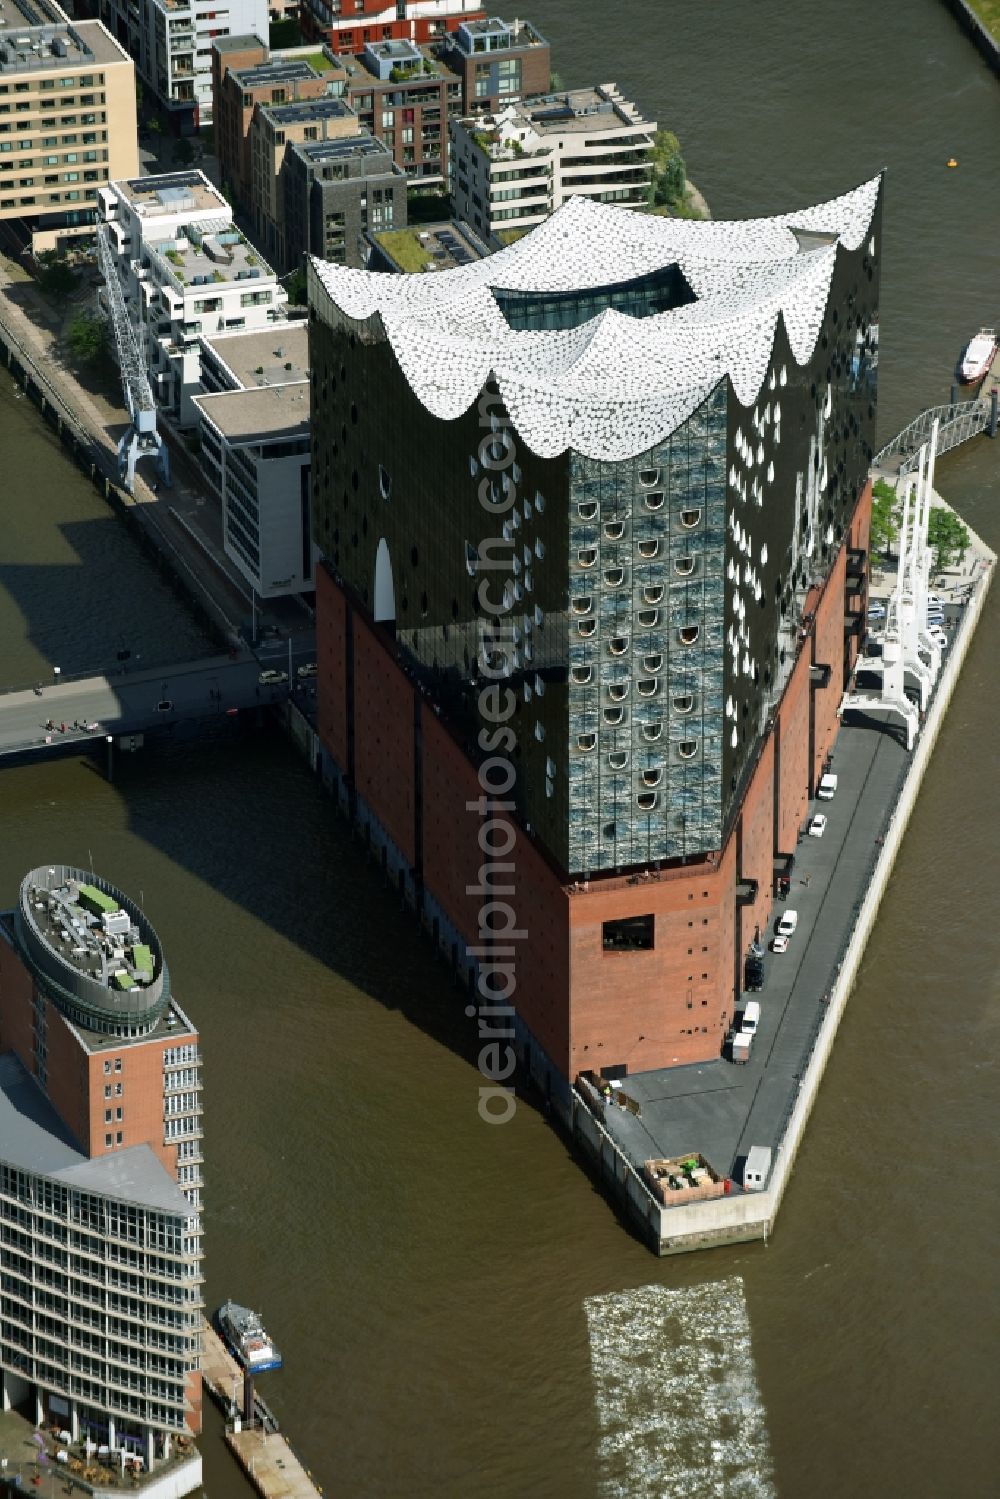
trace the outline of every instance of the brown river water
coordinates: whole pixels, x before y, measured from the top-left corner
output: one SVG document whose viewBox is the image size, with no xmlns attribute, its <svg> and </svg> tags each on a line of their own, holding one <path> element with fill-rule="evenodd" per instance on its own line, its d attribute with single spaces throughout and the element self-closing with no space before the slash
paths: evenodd
<svg viewBox="0 0 1000 1499">
<path fill-rule="evenodd" d="M 260 1307 L 286 1358 L 260 1385 L 328 1496 L 894 1496 L 971 1499 L 996 1493 L 997 1338 L 995 1161 L 1000 958 L 996 669 L 1000 627 L 994 598 L 970 654 L 854 991 L 772 1242 L 658 1262 L 628 1234 L 549 1124 L 526 1102 L 502 1129 L 479 1121 L 473 1044 L 460 995 L 284 740 L 267 735 L 177 747 L 122 763 L 114 786 L 86 759 L 0 770 L 0 899 L 13 903 L 22 872 L 45 859 L 85 860 L 142 900 L 164 943 L 176 990 L 201 1029 L 205 1059 L 207 1302 L 231 1296 Z M 826 197 L 886 166 L 880 417 L 883 439 L 946 393 L 961 343 L 996 315 L 1000 198 L 1000 88 L 938 0 L 757 0 L 621 0 L 617 6 L 538 0 L 530 7 L 566 84 L 612 80 L 681 137 L 690 171 L 718 217 L 777 211 Z M 199 631 L 0 370 L 0 683 L 103 664 L 124 643 L 150 661 L 196 653 Z M 1000 448 L 983 439 L 940 463 L 937 484 L 995 549 L 1000 543 L 995 495 Z M 204 1486 L 213 1499 L 244 1499 L 247 1489 L 208 1411 Z"/>
</svg>

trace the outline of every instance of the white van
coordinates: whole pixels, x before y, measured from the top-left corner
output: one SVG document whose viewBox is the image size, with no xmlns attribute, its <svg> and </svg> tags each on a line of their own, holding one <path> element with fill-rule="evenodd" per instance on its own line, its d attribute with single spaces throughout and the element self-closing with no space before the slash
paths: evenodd
<svg viewBox="0 0 1000 1499">
<path fill-rule="evenodd" d="M 838 784 L 838 776 L 834 773 L 827 773 L 822 776 L 819 783 L 816 794 L 819 799 L 830 800 L 835 796 Z"/>
<path fill-rule="evenodd" d="M 752 1000 L 747 1002 L 742 1015 L 740 1029 L 742 1034 L 753 1036 L 757 1033 L 761 1015 L 761 1007 L 759 1002 Z"/>
<path fill-rule="evenodd" d="M 758 1191 L 763 1190 L 771 1166 L 772 1152 L 769 1147 L 753 1146 L 748 1151 L 742 1174 L 742 1183 L 746 1191 Z"/>
<path fill-rule="evenodd" d="M 778 935 L 789 937 L 795 932 L 797 925 L 798 915 L 796 910 L 786 910 L 781 916 L 777 924 L 776 929 Z"/>
</svg>

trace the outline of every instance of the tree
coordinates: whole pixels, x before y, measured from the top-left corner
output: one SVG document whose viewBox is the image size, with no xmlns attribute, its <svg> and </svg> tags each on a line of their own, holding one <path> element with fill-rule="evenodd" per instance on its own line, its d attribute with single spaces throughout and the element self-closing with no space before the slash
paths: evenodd
<svg viewBox="0 0 1000 1499">
<path fill-rule="evenodd" d="M 297 269 L 289 278 L 287 282 L 287 289 L 290 307 L 305 307 L 307 303 L 307 277 L 304 269 Z"/>
<path fill-rule="evenodd" d="M 67 335 L 67 343 L 73 356 L 82 363 L 92 364 L 100 361 L 105 355 L 107 348 L 107 324 L 102 317 L 91 314 L 80 314 L 74 318 L 70 324 Z"/>
<path fill-rule="evenodd" d="M 77 281 L 76 273 L 66 259 L 53 252 L 43 252 L 39 257 L 42 268 L 38 278 L 40 289 L 54 300 L 61 305 L 76 287 Z"/>
<path fill-rule="evenodd" d="M 194 160 L 194 149 L 190 140 L 183 135 L 177 141 L 174 148 L 174 159 L 180 166 L 190 166 Z"/>
<path fill-rule="evenodd" d="M 895 488 L 885 480 L 879 479 L 873 483 L 873 497 L 869 544 L 872 554 L 884 554 L 889 552 L 899 533 L 898 500 Z"/>
<path fill-rule="evenodd" d="M 968 529 L 951 510 L 943 506 L 932 506 L 928 520 L 928 543 L 933 552 L 935 569 L 940 570 L 961 562 L 970 545 L 970 535 Z"/>
<path fill-rule="evenodd" d="M 654 143 L 649 153 L 653 168 L 650 186 L 650 202 L 655 207 L 679 205 L 684 202 L 686 190 L 686 170 L 678 139 L 672 132 L 658 130 L 654 137 Z"/>
</svg>

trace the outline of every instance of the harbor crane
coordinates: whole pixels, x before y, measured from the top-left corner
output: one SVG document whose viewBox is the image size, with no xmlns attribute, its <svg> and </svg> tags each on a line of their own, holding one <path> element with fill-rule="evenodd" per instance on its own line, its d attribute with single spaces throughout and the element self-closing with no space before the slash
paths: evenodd
<svg viewBox="0 0 1000 1499">
<path fill-rule="evenodd" d="M 141 456 L 156 455 L 161 481 L 168 486 L 170 482 L 169 453 L 157 428 L 156 407 L 141 351 L 122 291 L 106 225 L 99 225 L 97 232 L 98 259 L 107 290 L 108 307 L 117 349 L 124 396 L 131 423 L 118 444 L 119 473 L 129 491 L 133 490 L 136 463 Z"/>
</svg>

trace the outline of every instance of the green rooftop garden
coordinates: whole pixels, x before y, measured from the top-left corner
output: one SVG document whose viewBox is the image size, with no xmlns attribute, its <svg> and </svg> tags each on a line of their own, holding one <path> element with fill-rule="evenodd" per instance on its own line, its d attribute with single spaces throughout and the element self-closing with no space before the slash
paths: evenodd
<svg viewBox="0 0 1000 1499">
<path fill-rule="evenodd" d="M 374 235 L 376 241 L 404 272 L 420 272 L 431 258 L 429 251 L 423 243 L 418 239 L 416 230 L 385 230 Z"/>
<path fill-rule="evenodd" d="M 304 56 L 302 60 L 311 65 L 316 71 L 321 73 L 332 69 L 334 65 L 328 56 L 322 50 L 314 53 L 310 53 Z"/>
</svg>

